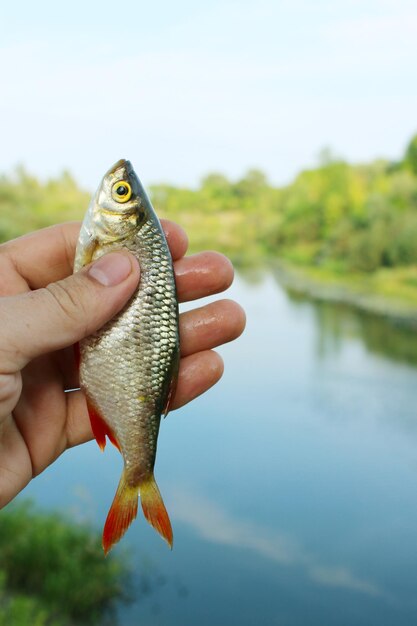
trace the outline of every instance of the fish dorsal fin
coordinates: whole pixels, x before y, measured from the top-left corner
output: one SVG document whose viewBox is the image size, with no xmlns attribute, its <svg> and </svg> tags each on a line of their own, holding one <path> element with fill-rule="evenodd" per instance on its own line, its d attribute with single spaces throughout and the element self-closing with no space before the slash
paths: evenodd
<svg viewBox="0 0 417 626">
<path fill-rule="evenodd" d="M 165 418 L 167 416 L 172 407 L 173 402 L 175 398 L 178 380 L 178 376 L 180 357 L 179 351 L 175 358 L 172 365 L 170 376 L 168 392 L 166 402 L 162 414 Z"/>
<path fill-rule="evenodd" d="M 172 407 L 173 401 L 175 397 L 175 394 L 177 386 L 177 377 L 174 377 L 176 378 L 171 380 L 171 381 L 169 390 L 166 403 L 164 409 L 162 413 L 164 418 L 167 416 Z"/>
</svg>

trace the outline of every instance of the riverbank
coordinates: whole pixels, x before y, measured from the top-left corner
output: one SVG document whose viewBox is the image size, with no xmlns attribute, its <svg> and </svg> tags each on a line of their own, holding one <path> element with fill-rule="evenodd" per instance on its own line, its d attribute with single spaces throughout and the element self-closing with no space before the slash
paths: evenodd
<svg viewBox="0 0 417 626">
<path fill-rule="evenodd" d="M 412 267 L 392 269 L 382 269 L 369 274 L 355 274 L 343 275 L 329 269 L 297 266 L 282 260 L 273 263 L 273 272 L 279 283 L 292 292 L 304 294 L 314 299 L 342 303 L 379 316 L 384 317 L 395 323 L 417 329 L 417 267 Z"/>
</svg>

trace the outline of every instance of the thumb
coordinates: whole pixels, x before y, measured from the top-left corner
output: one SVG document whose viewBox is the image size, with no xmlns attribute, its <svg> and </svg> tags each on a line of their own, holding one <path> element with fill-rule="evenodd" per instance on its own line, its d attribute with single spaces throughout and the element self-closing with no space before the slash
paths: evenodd
<svg viewBox="0 0 417 626">
<path fill-rule="evenodd" d="M 98 329 L 120 311 L 137 286 L 140 274 L 139 265 L 135 257 L 126 251 L 120 251 L 107 254 L 75 274 L 41 289 L 17 296 L 0 298 L 0 361 L 1 373 L 11 373 L 20 369 L 34 357 L 69 346 Z"/>
</svg>

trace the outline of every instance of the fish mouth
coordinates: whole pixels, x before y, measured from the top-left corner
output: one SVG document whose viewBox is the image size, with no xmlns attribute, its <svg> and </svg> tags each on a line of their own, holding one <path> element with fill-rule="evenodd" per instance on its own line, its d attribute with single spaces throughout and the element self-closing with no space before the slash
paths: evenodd
<svg viewBox="0 0 417 626">
<path fill-rule="evenodd" d="M 122 168 L 126 170 L 129 173 L 133 172 L 133 168 L 129 160 L 123 159 L 119 159 L 107 172 L 105 176 L 109 176 L 114 175 L 116 171 Z"/>
</svg>

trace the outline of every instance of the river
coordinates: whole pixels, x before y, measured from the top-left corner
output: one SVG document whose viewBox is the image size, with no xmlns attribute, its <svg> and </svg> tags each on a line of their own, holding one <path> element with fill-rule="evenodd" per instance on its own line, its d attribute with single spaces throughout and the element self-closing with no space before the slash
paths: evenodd
<svg viewBox="0 0 417 626">
<path fill-rule="evenodd" d="M 135 567 L 134 604 L 120 609 L 119 622 L 124 626 L 205 626 L 238 624 L 242 626 L 360 626 L 409 626 L 417 621 L 417 335 L 372 316 L 342 306 L 317 302 L 286 292 L 270 274 L 255 280 L 237 279 L 230 292 L 245 308 L 249 319 L 244 337 L 220 350 L 226 362 L 225 376 L 217 387 L 188 406 L 168 416 L 161 426 L 156 476 L 174 527 L 174 548 L 172 553 L 140 516 L 116 550 L 126 551 Z M 22 497 L 31 496 L 46 508 L 62 508 L 102 526 L 122 469 L 119 454 L 108 446 L 104 456 L 93 443 L 71 450 L 26 489 Z"/>
</svg>

